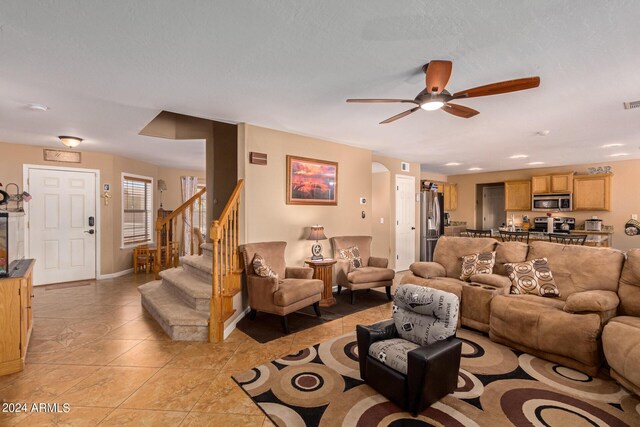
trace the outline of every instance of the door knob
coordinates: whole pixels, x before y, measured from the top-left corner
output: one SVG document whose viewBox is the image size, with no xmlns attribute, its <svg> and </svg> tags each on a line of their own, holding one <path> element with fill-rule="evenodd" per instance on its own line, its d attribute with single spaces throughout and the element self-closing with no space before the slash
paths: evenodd
<svg viewBox="0 0 640 427">
<path fill-rule="evenodd" d="M 92 236 L 95 232 L 95 230 L 93 229 L 86 231 L 83 232 L 90 234 L 92 234 Z"/>
<path fill-rule="evenodd" d="M 415 227 L 411 227 L 411 230 L 415 230 Z"/>
</svg>

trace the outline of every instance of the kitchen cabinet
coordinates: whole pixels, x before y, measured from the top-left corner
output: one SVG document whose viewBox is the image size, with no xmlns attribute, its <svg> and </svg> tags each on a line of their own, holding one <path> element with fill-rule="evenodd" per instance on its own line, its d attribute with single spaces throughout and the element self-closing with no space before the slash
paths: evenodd
<svg viewBox="0 0 640 427">
<path fill-rule="evenodd" d="M 5 375 L 23 370 L 25 361 L 28 344 L 33 324 L 33 317 L 31 309 L 32 289 L 32 271 L 35 260 L 20 260 L 18 265 L 18 269 L 12 272 L 11 277 L 0 279 L 0 375 Z"/>
<path fill-rule="evenodd" d="M 505 181 L 505 211 L 531 211 L 531 192 L 532 180 L 516 180 L 514 181 Z"/>
<path fill-rule="evenodd" d="M 457 208 L 458 197 L 457 184 L 443 183 L 444 203 L 444 211 L 455 211 Z"/>
<path fill-rule="evenodd" d="M 611 185 L 611 180 L 612 174 L 594 174 L 592 175 L 578 175 L 573 177 L 573 211 L 583 210 L 596 211 L 610 211 Z"/>
<path fill-rule="evenodd" d="M 556 174 L 540 176 L 533 176 L 531 182 L 531 190 L 532 194 L 563 193 L 571 193 L 573 190 L 573 180 L 574 172 L 569 173 Z"/>
</svg>

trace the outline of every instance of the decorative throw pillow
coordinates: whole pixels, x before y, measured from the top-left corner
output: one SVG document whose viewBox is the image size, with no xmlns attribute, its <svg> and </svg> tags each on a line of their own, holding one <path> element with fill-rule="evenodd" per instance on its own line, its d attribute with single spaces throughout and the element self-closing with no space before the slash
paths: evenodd
<svg viewBox="0 0 640 427">
<path fill-rule="evenodd" d="M 253 259 L 252 264 L 255 272 L 258 276 L 265 277 L 270 277 L 274 278 L 279 281 L 279 277 L 277 273 L 271 269 L 269 265 L 267 264 L 265 259 L 260 255 L 256 253 Z"/>
<path fill-rule="evenodd" d="M 358 247 L 355 245 L 346 249 L 340 249 L 338 252 L 338 258 L 344 260 L 349 261 L 350 265 L 352 269 L 356 269 L 362 267 L 362 261 Z"/>
<path fill-rule="evenodd" d="M 472 276 L 476 274 L 492 274 L 494 265 L 495 265 L 496 251 L 491 252 L 479 253 L 463 256 L 462 259 L 462 267 L 460 280 L 467 281 Z"/>
<path fill-rule="evenodd" d="M 512 283 L 510 294 L 529 294 L 547 297 L 559 297 L 560 293 L 557 287 L 546 258 L 542 258 L 518 263 L 506 263 L 505 268 L 506 272 Z"/>
</svg>

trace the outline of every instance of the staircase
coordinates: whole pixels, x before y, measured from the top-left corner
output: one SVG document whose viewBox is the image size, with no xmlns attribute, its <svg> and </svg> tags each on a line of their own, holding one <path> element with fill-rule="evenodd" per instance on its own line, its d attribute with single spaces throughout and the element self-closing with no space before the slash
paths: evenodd
<svg viewBox="0 0 640 427">
<path fill-rule="evenodd" d="M 238 256 L 239 206 L 239 197 L 242 186 L 242 180 L 240 180 L 221 217 L 212 224 L 211 233 L 213 242 L 200 245 L 203 255 L 189 255 L 180 257 L 181 265 L 157 272 L 159 279 L 137 287 L 141 295 L 142 304 L 163 329 L 173 340 L 204 341 L 218 342 L 224 340 L 224 322 L 234 314 L 233 299 L 241 290 L 241 270 Z"/>
<path fill-rule="evenodd" d="M 138 287 L 141 297 L 142 304 L 158 323 L 172 340 L 207 341 L 209 333 L 210 301 L 212 293 L 211 283 L 212 279 L 211 272 L 212 259 L 203 252 L 202 256 L 194 255 L 181 257 L 182 266 L 161 271 L 159 274 L 161 278 Z"/>
</svg>

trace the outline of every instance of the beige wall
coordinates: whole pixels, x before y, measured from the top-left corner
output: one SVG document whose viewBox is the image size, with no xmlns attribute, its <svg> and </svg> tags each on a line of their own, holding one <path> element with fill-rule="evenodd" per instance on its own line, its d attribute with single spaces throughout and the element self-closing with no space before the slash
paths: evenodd
<svg viewBox="0 0 640 427">
<path fill-rule="evenodd" d="M 286 257 L 287 264 L 291 266 L 302 266 L 305 258 L 310 257 L 311 242 L 306 240 L 311 224 L 323 224 L 327 237 L 343 235 L 370 235 L 372 221 L 371 204 L 360 205 L 359 197 L 371 198 L 371 151 L 294 134 L 243 124 L 238 135 L 243 139 L 239 142 L 243 165 L 237 169 L 244 172 L 245 184 L 244 196 L 245 226 L 244 242 L 257 242 L 282 240 L 287 242 Z M 286 155 L 291 155 L 338 162 L 338 206 L 287 205 L 286 201 Z M 252 151 L 266 153 L 268 157 L 268 166 L 249 164 L 249 155 Z M 324 256 L 333 256 L 329 240 L 321 242 Z M 360 216 L 364 209 L 366 218 Z"/>
<path fill-rule="evenodd" d="M 147 163 L 109 154 L 89 152 L 82 152 L 82 163 L 44 162 L 42 147 L 0 142 L 0 150 L 3 154 L 0 158 L 0 182 L 6 185 L 10 182 L 15 182 L 23 189 L 23 165 L 28 164 L 76 168 L 95 169 L 100 171 L 100 187 L 107 182 L 111 185 L 111 198 L 109 206 L 104 206 L 104 199 L 100 199 L 100 273 L 104 275 L 119 272 L 132 267 L 131 249 L 121 249 L 121 217 L 122 201 L 120 189 L 121 173 L 127 173 L 148 176 L 154 178 L 154 209 L 158 208 L 160 202 L 156 184 L 158 178 L 169 179 L 167 183 L 169 189 L 164 194 L 163 198 L 174 203 L 180 199 L 179 176 L 188 174 L 198 176 L 204 176 L 204 171 L 188 171 L 163 168 Z M 165 208 L 172 207 L 165 202 Z M 173 184 L 177 177 L 178 182 Z"/>
<path fill-rule="evenodd" d="M 448 176 L 448 182 L 458 183 L 458 210 L 451 212 L 451 220 L 466 221 L 471 226 L 475 225 L 476 211 L 476 184 L 503 182 L 507 180 L 529 179 L 533 176 L 572 171 L 578 174 L 588 174 L 587 167 L 611 165 L 613 171 L 611 199 L 611 211 L 607 212 L 602 211 L 586 212 L 577 211 L 563 213 L 559 215 L 575 217 L 578 225 L 595 215 L 602 219 L 604 225 L 614 226 L 613 246 L 622 250 L 640 247 L 640 237 L 632 237 L 624 235 L 624 224 L 629 219 L 631 214 L 640 214 L 640 192 L 637 187 L 640 180 L 640 160 L 630 160 L 602 163 L 587 164 L 558 167 L 520 170 L 452 176 Z M 513 212 L 516 217 L 516 221 L 521 220 L 521 215 L 538 216 L 544 216 L 544 212 Z"/>
<path fill-rule="evenodd" d="M 374 155 L 372 160 L 385 166 L 389 171 L 389 178 L 388 182 L 389 192 L 389 219 L 388 223 L 389 231 L 389 244 L 390 248 L 389 265 L 390 268 L 395 268 L 396 250 L 396 230 L 395 226 L 396 220 L 396 175 L 414 176 L 415 180 L 415 194 L 419 193 L 420 185 L 420 163 L 410 163 L 410 172 L 405 172 L 401 170 L 401 160 L 393 158 Z M 420 250 L 419 232 L 420 228 L 419 221 L 419 202 L 416 202 L 415 215 L 415 260 L 419 260 Z"/>
<path fill-rule="evenodd" d="M 427 171 L 422 171 L 420 175 L 420 179 L 423 180 L 435 181 L 440 182 L 447 182 L 448 178 L 448 176 L 440 173 Z"/>
<path fill-rule="evenodd" d="M 372 195 L 371 199 L 372 217 L 372 253 L 382 257 L 392 258 L 391 250 L 390 235 L 390 187 L 388 184 L 390 181 L 390 172 L 384 171 L 372 174 Z"/>
</svg>

